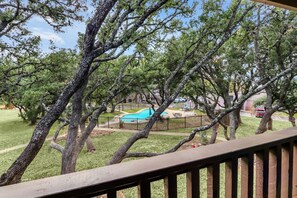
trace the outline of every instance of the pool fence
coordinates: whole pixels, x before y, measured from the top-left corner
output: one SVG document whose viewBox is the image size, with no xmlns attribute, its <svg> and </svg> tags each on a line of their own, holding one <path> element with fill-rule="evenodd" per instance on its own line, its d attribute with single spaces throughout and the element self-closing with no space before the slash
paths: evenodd
<svg viewBox="0 0 297 198">
<path fill-rule="evenodd" d="M 208 123 L 210 121 L 209 120 L 208 116 L 204 115 L 197 115 L 195 116 L 182 117 L 170 118 L 163 118 L 157 121 L 156 122 L 153 126 L 151 130 L 154 131 L 163 131 L 176 129 L 185 128 L 192 128 L 202 126 Z M 132 118 L 127 118 L 130 120 L 129 122 L 125 122 L 125 118 L 115 117 L 104 117 L 102 116 L 98 118 L 98 127 L 111 128 L 119 129 L 136 130 L 140 130 L 144 128 L 147 122 L 147 120 L 145 120 L 137 118 L 133 119 L 131 123 L 131 119 Z"/>
</svg>

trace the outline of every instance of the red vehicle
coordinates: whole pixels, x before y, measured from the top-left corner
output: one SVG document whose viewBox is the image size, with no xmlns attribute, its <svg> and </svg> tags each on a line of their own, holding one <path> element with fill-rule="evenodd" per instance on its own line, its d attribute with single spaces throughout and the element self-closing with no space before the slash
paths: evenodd
<svg viewBox="0 0 297 198">
<path fill-rule="evenodd" d="M 264 116 L 265 112 L 265 108 L 263 107 L 257 107 L 256 110 L 256 117 L 261 118 Z"/>
</svg>

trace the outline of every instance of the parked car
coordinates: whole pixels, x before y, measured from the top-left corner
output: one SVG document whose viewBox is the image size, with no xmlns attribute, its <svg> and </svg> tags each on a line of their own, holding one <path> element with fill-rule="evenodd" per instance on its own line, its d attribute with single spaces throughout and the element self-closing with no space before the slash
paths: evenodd
<svg viewBox="0 0 297 198">
<path fill-rule="evenodd" d="M 261 118 L 264 116 L 265 112 L 265 108 L 263 107 L 256 107 L 255 111 L 256 109 L 256 117 Z"/>
<path fill-rule="evenodd" d="M 188 100 L 185 98 L 179 97 L 174 100 L 175 103 L 186 102 Z"/>
</svg>

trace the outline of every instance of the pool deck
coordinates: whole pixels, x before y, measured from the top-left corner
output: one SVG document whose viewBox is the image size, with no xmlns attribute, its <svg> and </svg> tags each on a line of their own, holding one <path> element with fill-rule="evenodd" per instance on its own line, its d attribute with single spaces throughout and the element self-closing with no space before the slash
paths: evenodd
<svg viewBox="0 0 297 198">
<path fill-rule="evenodd" d="M 167 114 L 163 116 L 166 117 L 173 118 L 182 117 L 188 117 L 197 115 L 194 111 L 190 111 L 176 110 L 167 109 L 164 111 L 168 113 Z M 117 116 L 120 117 L 121 117 L 127 114 L 133 114 L 138 113 L 144 110 L 144 109 L 142 109 L 134 113 L 128 113 L 124 111 L 120 111 L 125 114 L 122 115 Z M 148 108 L 144 108 L 146 109 Z"/>
</svg>

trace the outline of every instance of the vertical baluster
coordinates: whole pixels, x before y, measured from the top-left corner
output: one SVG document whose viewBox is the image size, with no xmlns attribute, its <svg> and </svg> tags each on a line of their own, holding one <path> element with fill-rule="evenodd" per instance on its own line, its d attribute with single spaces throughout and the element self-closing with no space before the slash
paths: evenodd
<svg viewBox="0 0 297 198">
<path fill-rule="evenodd" d="M 117 191 L 116 190 L 112 190 L 108 192 L 107 193 L 107 198 L 117 198 Z"/>
<path fill-rule="evenodd" d="M 289 182 L 288 184 L 289 178 L 289 151 L 288 146 L 283 146 L 282 151 L 282 160 L 281 177 L 281 197 L 288 197 L 288 190 Z"/>
<path fill-rule="evenodd" d="M 225 163 L 225 197 L 237 197 L 237 192 L 238 174 L 238 159 L 236 158 L 232 160 Z"/>
<path fill-rule="evenodd" d="M 138 184 L 138 198 L 150 198 L 151 196 L 151 189 L 150 182 L 148 181 L 143 181 L 145 182 L 141 182 L 139 186 Z"/>
<path fill-rule="evenodd" d="M 277 160 L 276 149 L 271 149 L 269 152 L 269 185 L 268 196 L 271 197 L 276 197 L 276 190 L 277 184 L 276 186 L 277 176 Z"/>
<path fill-rule="evenodd" d="M 187 173 L 187 198 L 199 198 L 200 196 L 200 174 L 199 169 L 195 169 Z"/>
<path fill-rule="evenodd" d="M 225 197 L 227 198 L 231 198 L 232 196 L 232 163 L 233 162 L 229 161 L 225 163 Z"/>
<path fill-rule="evenodd" d="M 219 180 L 220 174 L 220 164 L 218 163 L 211 166 L 207 167 L 207 197 L 210 198 L 219 198 L 220 192 L 220 178 Z"/>
<path fill-rule="evenodd" d="M 263 154 L 261 153 L 257 153 L 256 156 L 256 197 L 259 198 L 263 198 Z"/>
<path fill-rule="evenodd" d="M 243 198 L 247 198 L 247 197 L 251 198 L 253 197 L 254 187 L 254 154 L 250 153 L 248 156 L 241 158 L 241 197 Z"/>
<path fill-rule="evenodd" d="M 164 183 L 165 194 L 165 198 L 177 198 L 177 176 L 175 175 L 170 175 L 166 177 Z"/>
<path fill-rule="evenodd" d="M 256 154 L 256 197 L 259 198 L 267 198 L 268 196 L 268 187 L 269 182 L 268 178 L 269 172 L 269 150 L 265 150 Z"/>
<path fill-rule="evenodd" d="M 265 149 L 264 151 L 263 158 L 263 196 L 264 198 L 268 198 L 268 194 L 269 182 L 269 149 Z"/>
<path fill-rule="evenodd" d="M 243 157 L 240 162 L 241 166 L 241 197 L 243 198 L 247 198 L 248 196 L 248 181 L 250 174 L 249 176 L 248 167 L 248 157 Z"/>
<path fill-rule="evenodd" d="M 277 190 L 276 194 L 276 197 L 280 197 L 281 195 L 281 180 L 282 164 L 282 148 L 280 145 L 278 146 L 277 147 L 276 153 L 277 157 L 277 175 L 276 192 Z"/>
<path fill-rule="evenodd" d="M 289 150 L 289 165 L 288 180 L 289 178 L 288 185 L 288 197 L 292 197 L 293 187 L 293 177 L 295 177 L 296 177 L 296 175 L 294 176 L 293 173 L 293 164 L 294 152 L 293 154 L 294 150 L 294 144 L 292 141 L 289 145 L 288 152 Z"/>
<path fill-rule="evenodd" d="M 293 148 L 293 178 L 292 187 L 293 185 L 292 193 L 292 197 L 297 197 L 297 142 L 295 142 Z"/>
</svg>

